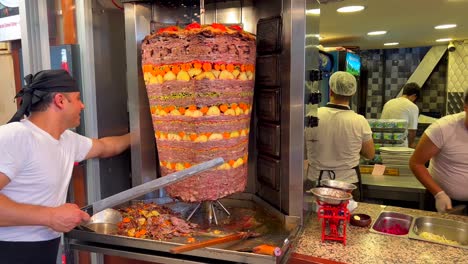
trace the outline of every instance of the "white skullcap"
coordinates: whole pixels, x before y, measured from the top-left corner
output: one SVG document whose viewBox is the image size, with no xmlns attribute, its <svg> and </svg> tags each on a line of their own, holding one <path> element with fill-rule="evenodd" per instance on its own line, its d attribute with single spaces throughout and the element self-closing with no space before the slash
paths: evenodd
<svg viewBox="0 0 468 264">
<path fill-rule="evenodd" d="M 347 72 L 342 71 L 338 71 L 331 75 L 331 76 L 329 81 L 330 89 L 336 94 L 344 96 L 351 96 L 355 94 L 357 88 L 357 84 L 356 79 L 354 76 Z"/>
</svg>

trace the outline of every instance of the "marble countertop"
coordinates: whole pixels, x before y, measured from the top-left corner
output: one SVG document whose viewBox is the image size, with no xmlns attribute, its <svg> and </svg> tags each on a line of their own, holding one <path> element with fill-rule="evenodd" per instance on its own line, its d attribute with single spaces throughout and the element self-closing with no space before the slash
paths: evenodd
<svg viewBox="0 0 468 264">
<path fill-rule="evenodd" d="M 369 227 L 364 228 L 348 225 L 346 246 L 339 242 L 329 241 L 321 242 L 321 228 L 316 214 L 313 212 L 305 225 L 303 232 L 299 238 L 295 250 L 296 253 L 342 262 L 349 263 L 468 263 L 468 250 L 449 246 L 401 237 L 396 237 L 369 232 Z M 362 213 L 370 215 L 374 222 L 382 210 L 408 214 L 416 217 L 421 216 L 431 216 L 465 222 L 468 222 L 468 217 L 464 216 L 448 215 L 443 215 L 432 212 L 389 206 L 385 206 L 374 204 L 361 203 L 352 213 Z"/>
</svg>

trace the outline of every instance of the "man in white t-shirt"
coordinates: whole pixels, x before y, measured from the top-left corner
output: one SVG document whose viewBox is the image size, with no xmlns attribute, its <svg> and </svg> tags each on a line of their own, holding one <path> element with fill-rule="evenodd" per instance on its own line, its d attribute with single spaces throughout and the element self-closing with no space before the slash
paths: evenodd
<svg viewBox="0 0 468 264">
<path fill-rule="evenodd" d="M 404 145 L 413 148 L 415 147 L 415 140 L 418 123 L 419 110 L 417 106 L 414 102 L 419 98 L 420 94 L 420 87 L 415 83 L 407 83 L 403 88 L 403 92 L 401 97 L 395 98 L 390 100 L 384 105 L 381 116 L 381 119 L 403 119 L 407 121 L 407 136 L 405 140 Z"/>
<path fill-rule="evenodd" d="M 89 220 L 90 216 L 79 209 L 76 204 L 65 203 L 74 163 L 87 159 L 99 157 L 108 157 L 121 153 L 130 146 L 130 135 L 93 139 L 82 136 L 67 129 L 77 127 L 80 123 L 80 113 L 84 108 L 76 82 L 65 70 L 46 70 L 26 77 L 26 86 L 16 95 L 23 98 L 20 108 L 7 125 L 0 126 L 0 263 L 55 263 L 62 232 L 68 232 L 83 221 Z M 24 115 L 29 116 L 23 120 Z"/>
<path fill-rule="evenodd" d="M 424 133 L 410 160 L 410 166 L 414 174 L 423 185 L 435 196 L 436 208 L 438 212 L 444 212 L 448 209 L 451 209 L 453 205 L 463 204 L 468 205 L 468 107 L 468 88 L 464 96 L 464 112 L 443 117 L 431 125 Z M 425 167 L 425 163 L 430 160 L 429 170 Z"/>
<path fill-rule="evenodd" d="M 338 71 L 331 76 L 329 81 L 330 89 L 330 101 L 326 106 L 318 108 L 318 127 L 306 127 L 305 132 L 306 145 L 308 164 L 308 171 L 307 176 L 309 180 L 314 181 L 330 178 L 351 183 L 359 183 L 359 171 L 358 167 L 360 159 L 360 154 L 369 159 L 373 159 L 375 152 L 371 129 L 367 121 L 363 116 L 356 113 L 350 109 L 349 104 L 351 97 L 355 94 L 357 87 L 356 80 L 354 76 L 346 72 Z M 355 199 L 358 200 L 360 193 L 355 191 Z"/>
</svg>

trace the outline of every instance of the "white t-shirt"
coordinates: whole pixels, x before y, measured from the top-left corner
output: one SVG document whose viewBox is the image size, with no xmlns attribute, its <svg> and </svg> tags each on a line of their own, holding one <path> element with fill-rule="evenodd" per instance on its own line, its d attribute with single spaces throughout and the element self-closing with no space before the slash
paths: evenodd
<svg viewBox="0 0 468 264">
<path fill-rule="evenodd" d="M 416 130 L 418 125 L 418 120 L 419 110 L 417 106 L 412 102 L 408 99 L 404 97 L 398 97 L 390 100 L 384 105 L 381 116 L 381 119 L 405 119 L 408 125 L 406 129 Z M 406 137 L 405 138 L 404 146 L 408 146 L 408 141 Z"/>
<path fill-rule="evenodd" d="M 19 122 L 15 122 L 0 127 L 0 171 L 10 178 L 10 182 L 0 191 L 0 193 L 19 203 L 56 207 L 65 203 L 74 162 L 82 161 L 90 150 L 92 146 L 92 140 L 71 131 L 67 130 L 62 134 L 59 140 L 57 140 L 28 120 L 23 120 Z M 9 227 L 0 227 L 0 241 L 43 241 L 57 238 L 61 234 L 43 226 L 11 226 Z"/>
<path fill-rule="evenodd" d="M 350 110 L 344 110 L 326 107 L 320 107 L 318 111 L 319 122 L 318 127 L 306 128 L 305 132 L 307 155 L 309 166 L 308 178 L 311 180 L 317 180 L 319 176 L 320 170 L 334 170 L 337 180 L 353 183 L 358 181 L 356 173 L 353 167 L 359 165 L 360 153 L 363 143 L 372 139 L 372 131 L 366 119 L 362 116 Z M 324 172 L 321 179 L 328 179 L 328 172 Z"/>
<path fill-rule="evenodd" d="M 447 194 L 450 197 L 455 200 L 468 201 L 468 130 L 465 125 L 465 118 L 466 112 L 446 116 L 438 120 L 426 129 L 425 133 L 430 139 L 441 151 L 431 159 L 429 171 L 433 178 Z"/>
</svg>

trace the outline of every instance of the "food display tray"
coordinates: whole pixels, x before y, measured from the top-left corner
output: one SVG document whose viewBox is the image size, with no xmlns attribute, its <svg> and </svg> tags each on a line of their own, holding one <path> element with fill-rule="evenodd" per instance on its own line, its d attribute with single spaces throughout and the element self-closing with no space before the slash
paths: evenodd
<svg viewBox="0 0 468 264">
<path fill-rule="evenodd" d="M 468 249 L 468 223 L 446 219 L 439 218 L 435 217 L 417 217 L 412 224 L 410 229 L 409 238 L 419 240 L 430 242 L 457 247 L 461 248 Z M 458 242 L 461 245 L 456 245 L 439 241 L 429 240 L 419 236 L 423 232 L 428 232 L 436 235 L 445 237 L 446 239 Z"/>
<path fill-rule="evenodd" d="M 188 243 L 186 237 L 178 237 L 168 240 L 157 240 L 143 239 L 112 234 L 112 229 L 104 226 L 97 231 L 87 230 L 76 228 L 65 234 L 66 239 L 65 250 L 71 252 L 70 250 L 79 250 L 119 256 L 127 258 L 162 263 L 250 263 L 267 264 L 280 262 L 288 253 L 290 247 L 300 230 L 300 225 L 290 228 L 286 228 L 284 215 L 274 209 L 257 197 L 245 193 L 220 200 L 231 213 L 230 217 L 220 212 L 218 216 L 219 225 L 210 225 L 207 230 L 206 215 L 203 211 L 192 216 L 191 222 L 199 224 L 201 229 L 195 232 L 193 237 L 199 242 L 218 237 L 238 231 L 249 231 L 260 233 L 259 237 L 226 243 L 177 254 L 170 253 L 171 249 Z M 195 204 L 188 204 L 170 199 L 158 198 L 142 201 L 145 202 L 151 202 L 168 207 L 174 212 L 180 214 L 184 219 L 191 212 Z M 253 253 L 252 248 L 262 244 L 277 245 L 283 253 L 281 256 L 272 256 Z M 92 205 L 81 209 L 91 214 L 93 210 Z M 117 207 L 124 207 L 134 203 L 143 202 L 134 200 Z M 251 229 L 245 230 L 249 223 L 253 224 Z"/>
<path fill-rule="evenodd" d="M 408 238 L 410 228 L 414 220 L 413 216 L 406 214 L 388 211 L 382 211 L 379 215 L 376 220 L 370 228 L 370 232 L 386 235 L 398 237 L 403 237 Z M 398 224 L 402 228 L 408 230 L 408 233 L 399 235 L 380 231 L 383 229 L 389 228 Z"/>
</svg>

